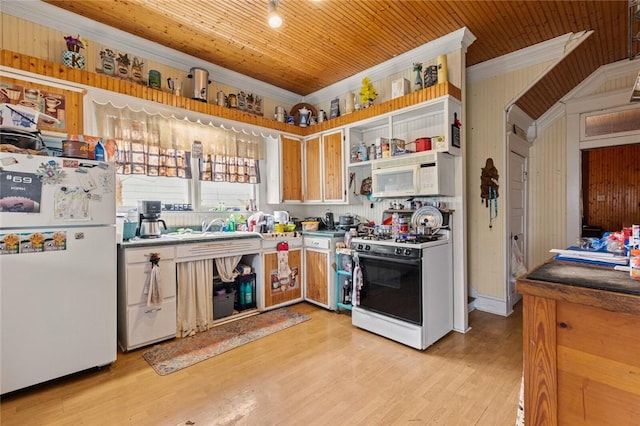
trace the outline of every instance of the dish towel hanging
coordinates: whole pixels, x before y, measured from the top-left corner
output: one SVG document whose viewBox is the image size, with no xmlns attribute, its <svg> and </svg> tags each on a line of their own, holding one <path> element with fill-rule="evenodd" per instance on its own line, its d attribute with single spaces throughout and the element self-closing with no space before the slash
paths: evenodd
<svg viewBox="0 0 640 426">
<path fill-rule="evenodd" d="M 281 286 L 282 285 L 288 284 L 291 274 L 291 270 L 289 266 L 288 259 L 288 251 L 289 247 L 287 242 L 280 242 L 277 244 L 278 278 Z"/>
<path fill-rule="evenodd" d="M 147 307 L 159 308 L 162 303 L 162 297 L 160 289 L 159 261 L 160 259 L 158 253 L 151 253 L 149 260 L 151 264 L 151 268 L 146 278 L 143 292 L 147 297 Z"/>
<path fill-rule="evenodd" d="M 361 268 L 358 261 L 357 254 L 354 256 L 355 266 L 353 274 L 353 293 L 352 300 L 353 306 L 359 306 L 360 302 L 360 291 L 363 285 L 363 276 Z"/>
</svg>

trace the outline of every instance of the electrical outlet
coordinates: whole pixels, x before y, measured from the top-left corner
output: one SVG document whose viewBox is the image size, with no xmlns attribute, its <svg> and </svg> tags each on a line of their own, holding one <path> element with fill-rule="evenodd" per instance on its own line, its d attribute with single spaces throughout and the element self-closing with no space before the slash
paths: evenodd
<svg viewBox="0 0 640 426">
<path fill-rule="evenodd" d="M 598 202 L 604 202 L 606 199 L 605 195 L 597 195 L 596 200 Z"/>
</svg>

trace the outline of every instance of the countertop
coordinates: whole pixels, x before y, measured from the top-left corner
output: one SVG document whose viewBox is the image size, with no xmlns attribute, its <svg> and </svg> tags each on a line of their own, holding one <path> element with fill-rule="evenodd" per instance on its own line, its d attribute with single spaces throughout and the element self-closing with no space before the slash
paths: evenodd
<svg viewBox="0 0 640 426">
<path fill-rule="evenodd" d="M 607 268 L 591 266 L 584 264 L 556 261 L 546 263 L 535 269 L 524 277 L 524 279 L 537 281 L 550 282 L 560 284 L 629 294 L 640 295 L 640 280 L 632 279 L 627 272 L 613 270 L 612 268 Z"/>
<path fill-rule="evenodd" d="M 120 248 L 126 248 L 184 244 L 188 244 L 212 241 L 221 241 L 246 238 L 257 238 L 267 240 L 287 239 L 296 236 L 301 236 L 332 238 L 342 238 L 346 231 L 332 230 L 319 230 L 317 231 L 309 231 L 274 234 L 263 234 L 252 232 L 241 231 L 231 232 L 197 233 L 177 234 L 164 234 L 158 238 L 136 238 L 119 243 Z"/>
<path fill-rule="evenodd" d="M 124 241 L 118 245 L 122 248 L 128 248 L 152 246 L 172 245 L 189 244 L 210 241 L 221 241 L 237 239 L 252 238 L 262 239 L 260 233 L 246 232 L 229 232 L 217 233 L 205 234 L 190 234 L 187 236 L 181 236 L 163 235 L 158 238 L 141 238 L 137 237 L 133 239 Z"/>
</svg>

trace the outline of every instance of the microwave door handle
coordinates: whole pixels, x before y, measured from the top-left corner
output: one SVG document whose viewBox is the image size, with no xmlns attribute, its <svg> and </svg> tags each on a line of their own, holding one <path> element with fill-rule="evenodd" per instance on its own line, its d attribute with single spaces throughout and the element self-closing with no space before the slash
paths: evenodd
<svg viewBox="0 0 640 426">
<path fill-rule="evenodd" d="M 358 253 L 358 257 L 361 259 L 371 259 L 375 260 L 388 259 L 393 262 L 408 265 L 419 265 L 422 259 L 412 259 L 392 258 L 388 257 L 371 255 L 363 253 Z"/>
</svg>

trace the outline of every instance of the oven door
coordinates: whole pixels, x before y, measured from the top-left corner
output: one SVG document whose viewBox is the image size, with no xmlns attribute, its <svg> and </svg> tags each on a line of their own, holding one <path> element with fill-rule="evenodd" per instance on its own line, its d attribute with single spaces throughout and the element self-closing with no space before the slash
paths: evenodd
<svg viewBox="0 0 640 426">
<path fill-rule="evenodd" d="M 360 292 L 359 306 L 364 309 L 418 325 L 422 325 L 423 320 L 422 309 L 422 286 L 421 279 L 422 264 L 421 259 L 408 259 L 380 256 L 362 253 L 358 253 L 359 265 L 362 271 L 363 283 Z"/>
</svg>

